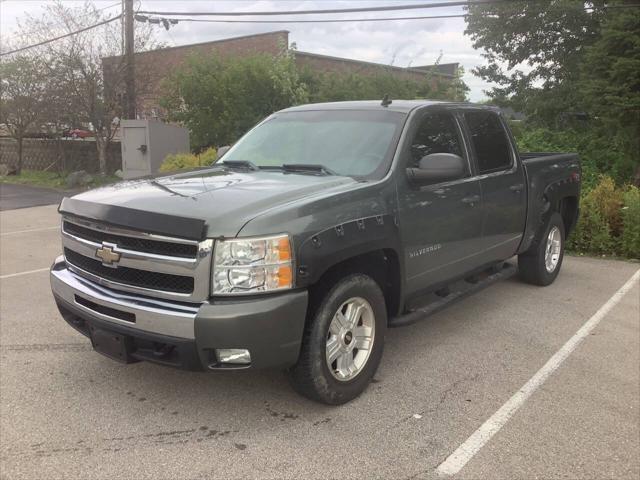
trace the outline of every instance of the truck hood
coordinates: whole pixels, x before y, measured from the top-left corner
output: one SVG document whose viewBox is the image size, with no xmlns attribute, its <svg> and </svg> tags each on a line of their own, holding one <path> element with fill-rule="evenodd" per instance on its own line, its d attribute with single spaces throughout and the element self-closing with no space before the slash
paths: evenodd
<svg viewBox="0 0 640 480">
<path fill-rule="evenodd" d="M 204 234 L 209 237 L 234 237 L 245 224 L 267 210 L 333 189 L 342 190 L 357 182 L 349 177 L 286 173 L 279 171 L 235 172 L 219 167 L 169 176 L 121 182 L 79 194 L 61 206 L 61 211 L 113 223 L 128 223 L 122 226 L 135 227 L 142 224 L 149 225 L 148 219 L 142 220 L 144 214 L 159 219 L 158 228 L 153 228 L 154 233 L 177 234 L 176 229 L 169 226 L 162 228 L 162 222 L 171 223 L 171 218 L 194 219 L 204 223 Z M 111 211 L 118 211 L 117 220 L 108 217 Z M 76 205 L 74 209 L 64 209 L 70 204 Z"/>
</svg>

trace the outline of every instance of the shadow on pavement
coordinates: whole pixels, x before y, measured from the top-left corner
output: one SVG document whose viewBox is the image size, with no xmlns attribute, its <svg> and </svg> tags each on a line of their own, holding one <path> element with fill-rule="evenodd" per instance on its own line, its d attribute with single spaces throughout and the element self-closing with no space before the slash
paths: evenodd
<svg viewBox="0 0 640 480">
<path fill-rule="evenodd" d="M 63 197 L 72 195 L 77 192 L 66 192 L 48 188 L 30 186 L 4 183 L 0 183 L 0 211 L 1 211 L 55 204 L 59 204 Z"/>
</svg>

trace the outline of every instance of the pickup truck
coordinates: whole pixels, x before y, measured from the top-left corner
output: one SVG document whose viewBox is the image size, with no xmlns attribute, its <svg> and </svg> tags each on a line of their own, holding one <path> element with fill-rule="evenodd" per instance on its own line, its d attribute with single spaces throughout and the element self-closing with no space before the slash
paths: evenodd
<svg viewBox="0 0 640 480">
<path fill-rule="evenodd" d="M 56 259 L 50 273 L 52 291 L 63 319 L 90 339 L 95 350 L 121 362 L 147 361 L 190 370 L 284 368 L 298 393 L 327 404 L 343 404 L 365 391 L 381 360 L 386 329 L 427 317 L 432 303 L 440 307 L 461 296 L 464 284 L 473 288 L 517 268 L 506 261 L 517 255 L 518 274 L 525 282 L 542 286 L 551 284 L 561 270 L 565 239 L 578 219 L 581 169 L 578 155 L 549 153 L 520 154 L 507 124 L 495 108 L 467 103 L 391 100 L 300 105 L 274 113 L 245 134 L 214 165 L 188 172 L 121 182 L 63 199 L 60 206 L 63 255 Z"/>
</svg>

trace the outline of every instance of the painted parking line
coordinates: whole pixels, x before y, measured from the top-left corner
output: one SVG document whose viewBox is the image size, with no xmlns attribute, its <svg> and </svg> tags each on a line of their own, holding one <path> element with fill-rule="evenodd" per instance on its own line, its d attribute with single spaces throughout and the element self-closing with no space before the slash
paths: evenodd
<svg viewBox="0 0 640 480">
<path fill-rule="evenodd" d="M 50 267 L 38 269 L 27 271 L 14 273 L 10 274 L 0 275 L 0 279 L 5 279 L 15 277 L 32 274 L 47 271 L 49 271 Z"/>
<path fill-rule="evenodd" d="M 451 476 L 459 472 L 478 452 L 509 420 L 524 403 L 549 377 L 566 359 L 634 285 L 640 277 L 640 268 L 635 273 L 573 336 L 556 352 L 538 372 L 495 413 L 483 424 L 441 464 L 436 469 L 437 473 L 443 476 Z"/>
<path fill-rule="evenodd" d="M 31 229 L 14 231 L 10 232 L 0 233 L 0 236 L 4 236 L 20 234 L 27 233 L 35 232 L 39 231 L 58 230 L 60 229 L 60 225 L 52 227 L 47 227 Z"/>
</svg>

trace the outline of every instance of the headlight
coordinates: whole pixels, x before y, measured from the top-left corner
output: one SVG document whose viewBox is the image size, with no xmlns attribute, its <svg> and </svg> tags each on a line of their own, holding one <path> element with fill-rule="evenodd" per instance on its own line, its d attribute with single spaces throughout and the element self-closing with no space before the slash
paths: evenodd
<svg viewBox="0 0 640 480">
<path fill-rule="evenodd" d="M 212 295 L 235 295 L 292 288 L 293 282 L 291 245 L 288 235 L 279 235 L 262 238 L 235 239 L 216 241 L 215 246 L 212 285 Z"/>
</svg>

